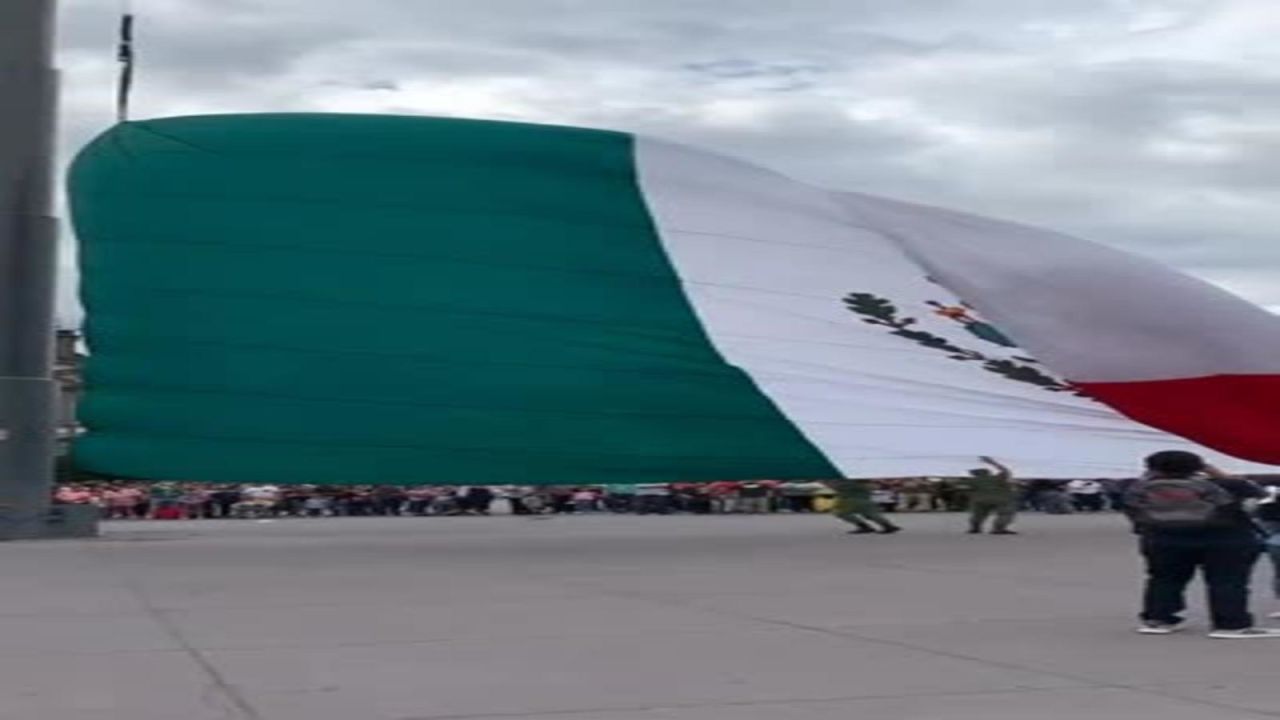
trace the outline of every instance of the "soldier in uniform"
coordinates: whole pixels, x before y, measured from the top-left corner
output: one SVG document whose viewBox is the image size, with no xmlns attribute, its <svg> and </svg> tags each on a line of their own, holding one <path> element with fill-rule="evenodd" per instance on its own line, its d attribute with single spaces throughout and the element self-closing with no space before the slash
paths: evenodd
<svg viewBox="0 0 1280 720">
<path fill-rule="evenodd" d="M 983 456 L 980 460 L 991 467 L 971 470 L 968 478 L 961 483 L 961 487 L 967 491 L 970 498 L 970 534 L 982 534 L 988 517 L 995 516 L 991 534 L 1002 535 L 1017 534 L 1009 528 L 1016 515 L 1018 499 L 1018 488 L 1010 470 L 1005 466 L 992 458 Z"/>
<path fill-rule="evenodd" d="M 898 532 L 902 529 L 887 519 L 873 501 L 872 495 L 874 488 L 873 481 L 864 479 L 843 479 L 830 481 L 826 483 L 836 494 L 836 502 L 833 514 L 841 520 L 854 526 L 850 534 L 865 534 L 878 532 L 882 534 L 890 534 Z"/>
</svg>

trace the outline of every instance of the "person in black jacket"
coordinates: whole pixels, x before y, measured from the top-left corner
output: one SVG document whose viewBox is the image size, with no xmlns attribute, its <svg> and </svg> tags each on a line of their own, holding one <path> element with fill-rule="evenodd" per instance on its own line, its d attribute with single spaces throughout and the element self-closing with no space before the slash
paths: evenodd
<svg viewBox="0 0 1280 720">
<path fill-rule="evenodd" d="M 1166 635 L 1182 629 L 1186 587 L 1199 570 L 1205 578 L 1213 627 L 1208 636 L 1223 639 L 1280 637 L 1280 630 L 1257 628 L 1249 608 L 1249 581 L 1262 551 L 1261 534 L 1244 508 L 1244 501 L 1265 496 L 1262 489 L 1250 481 L 1231 477 L 1211 466 L 1193 452 L 1163 450 L 1146 458 L 1147 475 L 1129 484 L 1124 495 L 1125 510 L 1134 524 L 1146 563 L 1148 576 L 1143 601 L 1141 633 Z"/>
</svg>

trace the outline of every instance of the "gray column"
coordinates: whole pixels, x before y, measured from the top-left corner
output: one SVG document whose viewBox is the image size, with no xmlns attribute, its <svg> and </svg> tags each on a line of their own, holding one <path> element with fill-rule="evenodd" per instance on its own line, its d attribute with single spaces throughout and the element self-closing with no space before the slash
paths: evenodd
<svg viewBox="0 0 1280 720">
<path fill-rule="evenodd" d="M 0 540 L 45 536 L 55 449 L 55 387 L 51 377 L 57 230 L 51 207 L 51 179 L 56 111 L 56 79 L 52 64 L 55 0 L 0 0 L 0 145 Z"/>
</svg>

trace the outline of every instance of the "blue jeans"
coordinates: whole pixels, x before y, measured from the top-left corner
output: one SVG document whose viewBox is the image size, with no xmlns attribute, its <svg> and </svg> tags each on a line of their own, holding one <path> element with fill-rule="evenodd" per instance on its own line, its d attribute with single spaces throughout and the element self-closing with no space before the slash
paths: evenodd
<svg viewBox="0 0 1280 720">
<path fill-rule="evenodd" d="M 1269 537 L 1267 545 L 1267 553 L 1273 565 L 1273 592 L 1276 598 L 1280 600 L 1280 534 Z"/>
<path fill-rule="evenodd" d="M 1260 521 L 1260 524 L 1268 534 L 1266 545 L 1266 551 L 1273 566 L 1273 591 L 1276 598 L 1280 600 L 1280 522 L 1272 521 Z"/>
</svg>

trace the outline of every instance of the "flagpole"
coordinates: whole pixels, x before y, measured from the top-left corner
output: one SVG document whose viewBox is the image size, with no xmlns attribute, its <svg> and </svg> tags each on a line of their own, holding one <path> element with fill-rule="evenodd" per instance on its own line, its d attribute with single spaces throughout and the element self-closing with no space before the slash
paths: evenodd
<svg viewBox="0 0 1280 720">
<path fill-rule="evenodd" d="M 55 386 L 51 376 L 56 265 L 56 222 L 52 215 L 52 176 L 57 94 L 53 57 L 55 0 L 0 0 L 0 101 L 5 109 L 0 114 L 0 540 L 47 536 L 55 449 Z"/>
</svg>

